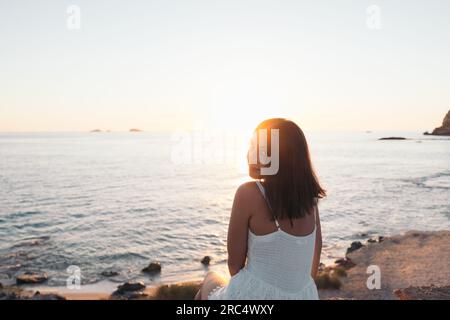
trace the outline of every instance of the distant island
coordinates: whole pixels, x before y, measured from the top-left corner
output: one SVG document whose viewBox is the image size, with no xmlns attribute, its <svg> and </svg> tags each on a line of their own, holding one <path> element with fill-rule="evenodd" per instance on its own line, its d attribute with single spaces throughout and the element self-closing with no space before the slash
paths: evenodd
<svg viewBox="0 0 450 320">
<path fill-rule="evenodd" d="M 380 140 L 406 140 L 406 138 L 404 137 L 384 137 L 382 138 L 378 139 Z"/>
<path fill-rule="evenodd" d="M 438 127 L 433 130 L 432 133 L 426 132 L 424 132 L 424 135 L 450 135 L 450 109 L 444 118 L 444 119 L 441 127 Z"/>
<path fill-rule="evenodd" d="M 108 129 L 109 130 L 93 129 L 95 130 L 91 130 L 90 133 L 101 133 L 105 132 L 108 133 L 112 132 L 112 131 Z M 128 131 L 134 133 L 137 132 L 142 132 L 144 131 L 136 128 L 133 128 Z"/>
</svg>

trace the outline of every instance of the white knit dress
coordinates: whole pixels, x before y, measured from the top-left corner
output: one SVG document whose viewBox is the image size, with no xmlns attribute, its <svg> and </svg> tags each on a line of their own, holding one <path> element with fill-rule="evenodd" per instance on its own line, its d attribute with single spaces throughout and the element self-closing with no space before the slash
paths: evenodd
<svg viewBox="0 0 450 320">
<path fill-rule="evenodd" d="M 315 283 L 311 276 L 311 271 L 315 245 L 316 229 L 310 234 L 306 236 L 297 236 L 291 235 L 281 230 L 277 220 L 275 220 L 278 230 L 272 233 L 260 236 L 253 234 L 249 229 L 248 236 L 247 265 L 231 278 L 227 286 L 215 288 L 208 296 L 208 300 L 239 300 L 243 299 L 252 300 L 288 300 L 292 299 L 303 300 L 318 300 L 318 293 Z M 257 185 L 265 198 L 264 188 L 258 180 Z"/>
</svg>

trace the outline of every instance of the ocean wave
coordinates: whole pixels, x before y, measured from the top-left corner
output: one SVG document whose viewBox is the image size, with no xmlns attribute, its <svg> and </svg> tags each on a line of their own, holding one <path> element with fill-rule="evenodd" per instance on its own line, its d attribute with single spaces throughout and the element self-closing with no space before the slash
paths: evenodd
<svg viewBox="0 0 450 320">
<path fill-rule="evenodd" d="M 38 229 L 51 226 L 55 223 L 52 221 L 40 221 L 38 222 L 34 222 L 19 224 L 14 225 L 11 227 L 18 230 L 22 230 L 30 228 L 31 229 Z"/>
<path fill-rule="evenodd" d="M 20 247 L 25 247 L 42 245 L 45 242 L 50 240 L 50 236 L 40 236 L 38 237 L 31 237 L 25 238 L 19 241 L 20 242 L 16 244 L 10 247 L 12 248 L 12 249 Z"/>
<path fill-rule="evenodd" d="M 96 257 L 99 261 L 115 261 L 120 260 L 139 259 L 147 259 L 147 257 L 141 254 L 133 252 L 125 252 L 123 253 L 118 253 L 110 254 L 100 255 Z"/>
<path fill-rule="evenodd" d="M 430 175 L 417 178 L 404 180 L 406 182 L 411 182 L 417 186 L 423 188 L 450 189 L 450 171 L 444 171 L 442 172 L 441 172 Z"/>
<path fill-rule="evenodd" d="M 20 211 L 7 214 L 3 217 L 6 219 L 11 220 L 19 218 L 27 218 L 31 216 L 40 215 L 38 214 L 43 214 L 43 212 L 34 210 L 30 211 Z"/>
</svg>

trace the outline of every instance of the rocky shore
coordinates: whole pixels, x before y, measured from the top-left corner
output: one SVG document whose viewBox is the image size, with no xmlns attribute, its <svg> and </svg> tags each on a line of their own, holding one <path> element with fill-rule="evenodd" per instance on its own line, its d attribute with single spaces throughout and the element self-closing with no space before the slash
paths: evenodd
<svg viewBox="0 0 450 320">
<path fill-rule="evenodd" d="M 426 135 L 450 135 L 450 109 L 444 118 L 442 124 L 442 126 L 435 128 L 431 133 L 427 132 L 423 133 Z"/>
<path fill-rule="evenodd" d="M 339 278 L 341 283 L 339 290 L 333 289 L 320 290 L 321 299 L 426 299 L 448 299 L 450 292 L 450 271 L 447 266 L 450 259 L 450 231 L 426 232 L 410 231 L 403 235 L 379 239 L 371 239 L 364 244 L 353 244 L 354 249 L 348 251 L 345 258 L 337 261 L 337 265 L 344 266 L 347 275 Z M 379 288 L 373 288 L 372 284 L 373 273 L 379 269 Z"/>
<path fill-rule="evenodd" d="M 344 257 L 335 261 L 333 265 L 326 266 L 321 264 L 316 281 L 321 299 L 386 299 L 390 300 L 437 299 L 450 299 L 450 271 L 447 266 L 450 259 L 450 231 L 425 232 L 411 231 L 403 235 L 384 238 L 368 239 L 365 243 L 357 242 L 351 243 Z M 22 289 L 23 281 L 43 280 L 44 274 L 37 275 L 27 274 L 22 277 L 15 286 L 0 286 L 0 299 L 18 299 L 51 300 L 72 299 L 76 300 L 93 299 L 148 299 L 152 300 L 165 299 L 192 299 L 200 286 L 200 281 L 179 283 L 148 287 L 143 282 L 127 282 L 120 285 L 112 292 L 78 291 L 56 290 L 50 287 L 38 290 Z M 161 266 L 156 262 L 152 262 L 141 271 L 149 273 L 160 272 Z M 201 262 L 205 264 L 210 262 L 211 257 L 205 257 Z M 377 281 L 373 281 L 375 276 L 379 276 Z"/>
</svg>

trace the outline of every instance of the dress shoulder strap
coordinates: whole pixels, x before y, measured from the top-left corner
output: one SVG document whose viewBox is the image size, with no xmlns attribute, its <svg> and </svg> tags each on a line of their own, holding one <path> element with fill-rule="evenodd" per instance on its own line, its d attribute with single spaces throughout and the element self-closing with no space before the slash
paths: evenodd
<svg viewBox="0 0 450 320">
<path fill-rule="evenodd" d="M 318 221 L 319 223 L 318 218 L 318 198 L 315 198 L 315 203 L 313 213 L 315 228 L 316 229 L 317 229 Z"/>
<path fill-rule="evenodd" d="M 258 187 L 264 198 L 265 199 L 266 199 L 265 190 L 260 181 L 258 180 L 257 179 L 256 184 Z"/>
<path fill-rule="evenodd" d="M 315 220 L 317 223 L 318 219 L 319 209 L 318 207 L 319 203 L 319 198 L 315 198 Z"/>
<path fill-rule="evenodd" d="M 272 214 L 272 216 L 276 225 L 277 229 L 279 230 L 280 228 L 278 220 L 276 219 L 273 213 L 272 207 L 271 206 L 267 199 L 266 194 L 264 187 L 260 181 L 258 180 L 257 179 L 256 184 L 258 187 L 269 208 Z"/>
</svg>

